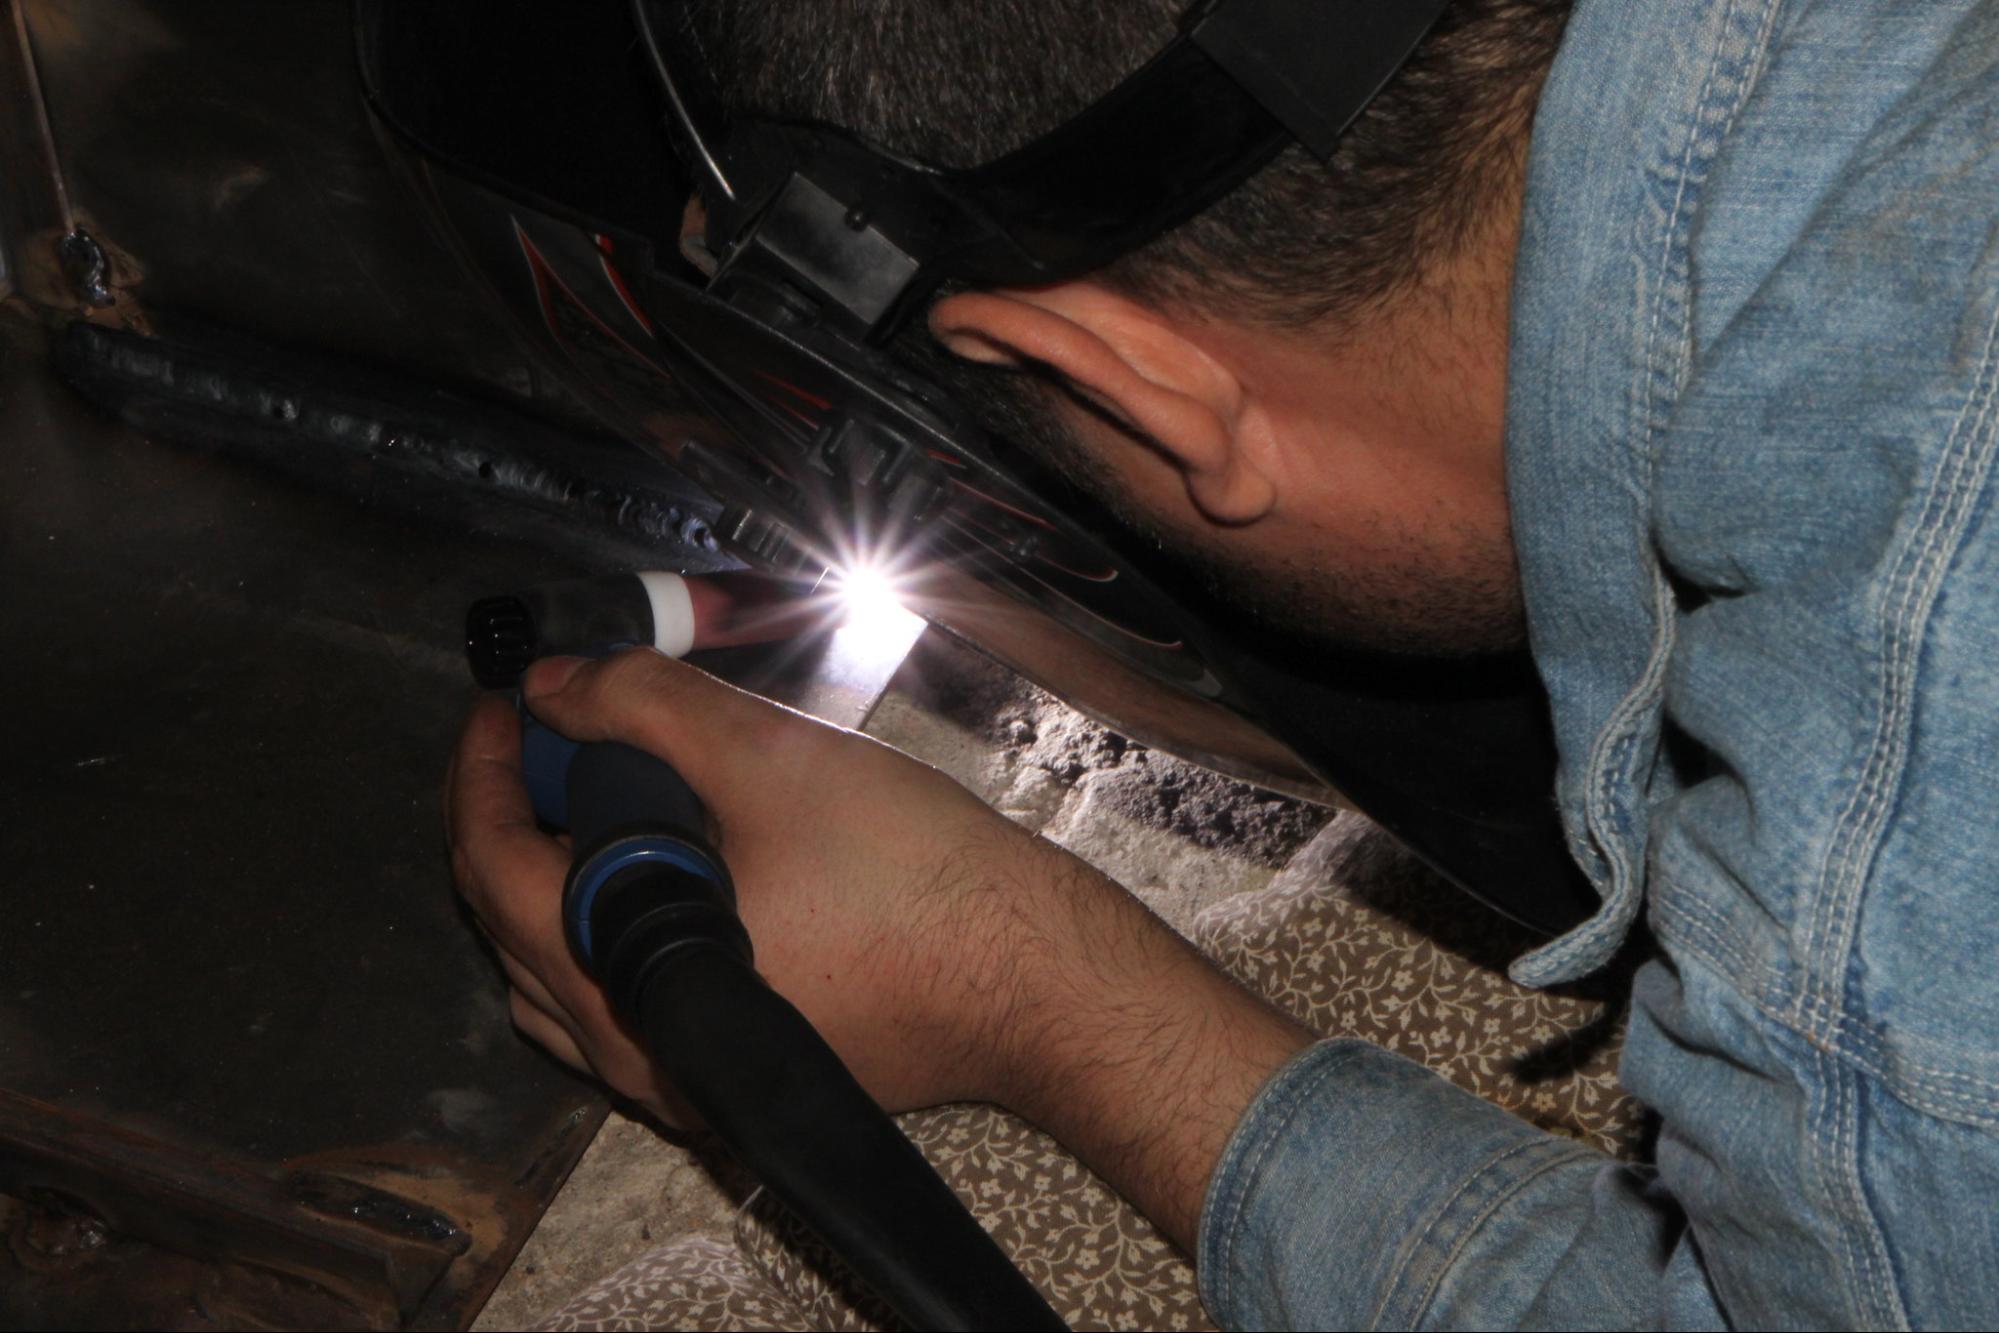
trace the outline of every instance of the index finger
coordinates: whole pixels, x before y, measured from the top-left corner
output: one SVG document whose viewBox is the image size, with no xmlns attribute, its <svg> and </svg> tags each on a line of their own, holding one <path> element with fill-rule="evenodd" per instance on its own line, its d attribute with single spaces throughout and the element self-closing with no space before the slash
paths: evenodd
<svg viewBox="0 0 1999 1333">
<path fill-rule="evenodd" d="M 448 775 L 446 799 L 448 837 L 453 847 L 468 846 L 488 829 L 509 829 L 522 825 L 534 831 L 535 817 L 521 773 L 521 725 L 515 708 L 505 696 L 490 694 L 481 697 L 473 706 L 454 751 Z"/>
<path fill-rule="evenodd" d="M 494 940 L 545 979 L 556 983 L 570 963 L 558 921 L 561 889 L 569 859 L 560 844 L 540 831 L 521 776 L 520 725 L 512 705 L 500 696 L 487 696 L 472 709 L 455 754 L 448 803 L 448 834 L 461 891 Z"/>
</svg>

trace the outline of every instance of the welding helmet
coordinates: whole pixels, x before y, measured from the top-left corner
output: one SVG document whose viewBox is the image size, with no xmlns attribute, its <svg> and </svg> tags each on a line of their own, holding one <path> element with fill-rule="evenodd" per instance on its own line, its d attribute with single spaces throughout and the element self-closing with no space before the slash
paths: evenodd
<svg viewBox="0 0 1999 1333">
<path fill-rule="evenodd" d="M 1038 460 L 997 435 L 890 345 L 940 288 L 1045 285 L 1093 272 L 1209 206 L 1295 142 L 1324 157 L 1434 24 L 1447 0 L 1202 0 L 1161 50 L 1108 93 L 1044 136 L 984 165 L 949 170 L 892 152 L 835 125 L 735 115 L 718 94 L 687 19 L 688 0 L 635 0 L 627 12 L 612 6 L 412 6 L 360 0 L 362 80 L 387 139 L 455 248 L 514 313 L 569 387 L 612 427 L 694 478 L 726 506 L 715 539 L 752 567 L 805 576 L 862 560 L 891 567 L 910 606 L 1125 734 L 1270 788 L 1327 801 L 1338 788 L 1473 893 L 1544 931 L 1569 925 L 1590 905 L 1553 827 L 1545 704 L 1520 661 L 1454 666 L 1303 659 L 1238 620 L 1167 558 Z M 701 203 L 699 230 L 681 236 L 688 200 Z"/>
</svg>

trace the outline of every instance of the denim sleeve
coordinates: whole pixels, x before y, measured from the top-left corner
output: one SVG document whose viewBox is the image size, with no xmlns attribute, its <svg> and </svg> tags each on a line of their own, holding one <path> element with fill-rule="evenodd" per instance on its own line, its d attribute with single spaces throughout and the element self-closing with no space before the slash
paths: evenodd
<svg viewBox="0 0 1999 1333">
<path fill-rule="evenodd" d="M 1402 1058 L 1360 1040 L 1333 1040 L 1312 1047 L 1273 1077 L 1245 1115 L 1210 1181 L 1197 1265 L 1210 1315 L 1229 1328 L 1576 1328 L 1725 1325 L 1690 1249 L 1682 1244 L 1683 1219 L 1646 1172 L 1533 1127 Z"/>
</svg>

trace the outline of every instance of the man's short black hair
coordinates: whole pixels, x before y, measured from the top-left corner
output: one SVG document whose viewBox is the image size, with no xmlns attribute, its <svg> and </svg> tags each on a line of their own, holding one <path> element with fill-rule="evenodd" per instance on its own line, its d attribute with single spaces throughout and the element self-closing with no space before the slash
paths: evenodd
<svg viewBox="0 0 1999 1333">
<path fill-rule="evenodd" d="M 1283 327 L 1304 325 L 1357 312 L 1405 287 L 1428 263 L 1452 256 L 1481 231 L 1516 179 L 1536 92 L 1553 56 L 1571 0 L 1455 0 L 1416 54 L 1358 121 L 1331 163 L 1321 164 L 1294 147 L 1223 201 L 1108 269 L 1107 283 L 1140 299 Z M 742 111 L 836 123 L 890 149 L 949 167 L 986 162 L 1058 125 L 1118 82 L 1167 41 L 1189 0 L 710 0 L 696 8 L 696 25 L 726 100 Z"/>
</svg>

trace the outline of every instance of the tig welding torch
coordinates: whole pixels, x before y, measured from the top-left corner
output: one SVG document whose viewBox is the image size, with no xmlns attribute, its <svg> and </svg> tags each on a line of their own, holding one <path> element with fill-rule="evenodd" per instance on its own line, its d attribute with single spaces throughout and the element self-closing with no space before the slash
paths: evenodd
<svg viewBox="0 0 1999 1333">
<path fill-rule="evenodd" d="M 466 650 L 474 676 L 487 688 L 510 688 L 532 660 L 549 655 L 600 655 L 630 646 L 648 646 L 675 658 L 695 650 L 741 646 L 792 637 L 823 626 L 829 618 L 823 601 L 801 595 L 801 588 L 782 581 L 736 573 L 692 577 L 666 571 L 643 571 L 546 583 L 474 602 L 466 615 Z"/>
<path fill-rule="evenodd" d="M 540 724 L 522 707 L 523 772 L 536 813 L 544 823 L 571 833 L 574 852 L 561 903 L 564 928 L 572 950 L 618 1011 L 635 1024 L 654 1060 L 716 1134 L 913 1329 L 1055 1330 L 1064 1325 L 800 1012 L 768 986 L 754 969 L 752 943 L 738 916 L 729 871 L 708 837 L 706 815 L 697 797 L 669 765 L 642 751 L 614 742 L 579 744 Z"/>
</svg>

